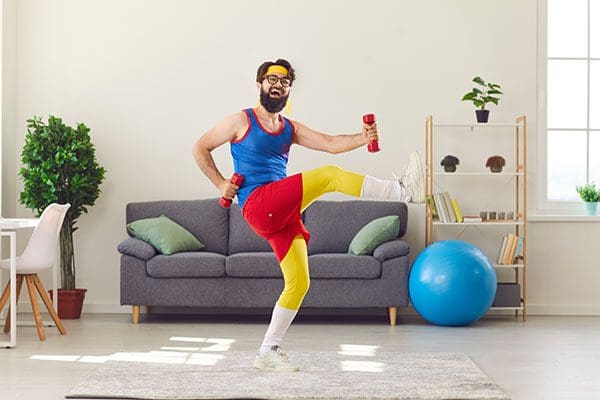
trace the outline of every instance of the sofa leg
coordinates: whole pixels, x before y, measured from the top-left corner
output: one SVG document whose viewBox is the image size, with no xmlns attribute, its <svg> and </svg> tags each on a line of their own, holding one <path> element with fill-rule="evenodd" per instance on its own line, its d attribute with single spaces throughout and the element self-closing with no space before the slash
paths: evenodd
<svg viewBox="0 0 600 400">
<path fill-rule="evenodd" d="M 139 320 L 140 310 L 140 305 L 133 305 L 133 324 L 138 324 Z"/>
<path fill-rule="evenodd" d="M 396 325 L 397 313 L 397 307 L 388 307 L 388 311 L 390 323 L 391 326 L 395 326 Z"/>
</svg>

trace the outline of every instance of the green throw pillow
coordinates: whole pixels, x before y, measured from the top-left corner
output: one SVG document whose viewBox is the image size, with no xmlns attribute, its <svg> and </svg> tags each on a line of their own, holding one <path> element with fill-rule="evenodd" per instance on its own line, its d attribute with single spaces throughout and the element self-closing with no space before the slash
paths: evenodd
<svg viewBox="0 0 600 400">
<path fill-rule="evenodd" d="M 374 220 L 365 225 L 354 237 L 349 246 L 348 252 L 349 254 L 360 255 L 372 254 L 372 253 L 376 247 L 383 243 L 394 239 L 399 235 L 400 225 L 399 216 L 386 216 Z"/>
<path fill-rule="evenodd" d="M 138 220 L 127 225 L 127 227 L 134 236 L 149 243 L 163 254 L 169 255 L 178 252 L 198 250 L 205 247 L 197 238 L 184 228 L 164 215 L 159 216 L 161 217 Z"/>
</svg>

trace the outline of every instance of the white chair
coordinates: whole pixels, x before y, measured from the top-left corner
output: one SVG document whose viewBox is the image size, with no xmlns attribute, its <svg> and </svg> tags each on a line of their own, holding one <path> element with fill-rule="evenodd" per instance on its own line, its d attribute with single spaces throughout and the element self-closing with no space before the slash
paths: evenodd
<svg viewBox="0 0 600 400">
<path fill-rule="evenodd" d="M 62 335 L 67 333 L 38 275 L 40 271 L 54 267 L 57 257 L 57 245 L 61 228 L 66 214 L 71 204 L 64 205 L 53 203 L 48 206 L 41 215 L 39 223 L 34 230 L 26 247 L 21 256 L 16 258 L 17 284 L 17 302 L 21 291 L 23 280 L 26 282 L 38 334 L 40 340 L 45 340 L 45 335 L 42 324 L 40 310 L 35 292 L 37 291 L 55 323 L 57 328 Z M 10 295 L 10 280 L 0 298 L 0 313 Z M 10 259 L 2 259 L 0 263 L 0 269 L 10 270 Z M 10 331 L 10 307 L 4 327 L 5 334 Z"/>
</svg>

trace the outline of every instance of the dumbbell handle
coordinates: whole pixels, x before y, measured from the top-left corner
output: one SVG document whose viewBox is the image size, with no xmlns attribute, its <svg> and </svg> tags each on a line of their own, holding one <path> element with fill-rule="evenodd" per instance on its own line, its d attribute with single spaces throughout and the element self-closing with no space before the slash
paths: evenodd
<svg viewBox="0 0 600 400">
<path fill-rule="evenodd" d="M 371 153 L 380 151 L 380 149 L 378 144 L 378 140 L 371 140 L 368 145 L 367 147 L 369 152 L 371 152 Z M 366 125 L 371 125 L 375 123 L 376 119 L 374 114 L 366 114 L 364 115 L 363 116 L 363 123 L 368 124 Z"/>
<path fill-rule="evenodd" d="M 244 177 L 238 173 L 234 173 L 230 180 L 230 182 L 236 185 L 241 186 L 244 181 Z M 224 208 L 230 208 L 230 207 L 232 203 L 232 199 L 224 198 L 226 197 L 221 197 L 220 201 L 219 199 L 219 204 Z"/>
</svg>

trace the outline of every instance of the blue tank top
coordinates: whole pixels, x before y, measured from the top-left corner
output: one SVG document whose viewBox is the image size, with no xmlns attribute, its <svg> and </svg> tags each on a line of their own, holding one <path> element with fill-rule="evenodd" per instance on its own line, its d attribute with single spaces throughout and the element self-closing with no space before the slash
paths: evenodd
<svg viewBox="0 0 600 400">
<path fill-rule="evenodd" d="M 288 119 L 281 116 L 281 128 L 276 132 L 269 132 L 263 127 L 253 109 L 244 109 L 248 122 L 248 129 L 241 139 L 230 141 L 230 148 L 234 163 L 234 171 L 244 176 L 244 182 L 237 193 L 239 204 L 242 208 L 246 200 L 254 190 L 261 186 L 287 177 L 287 169 L 288 157 L 294 133 L 294 127 Z"/>
</svg>

